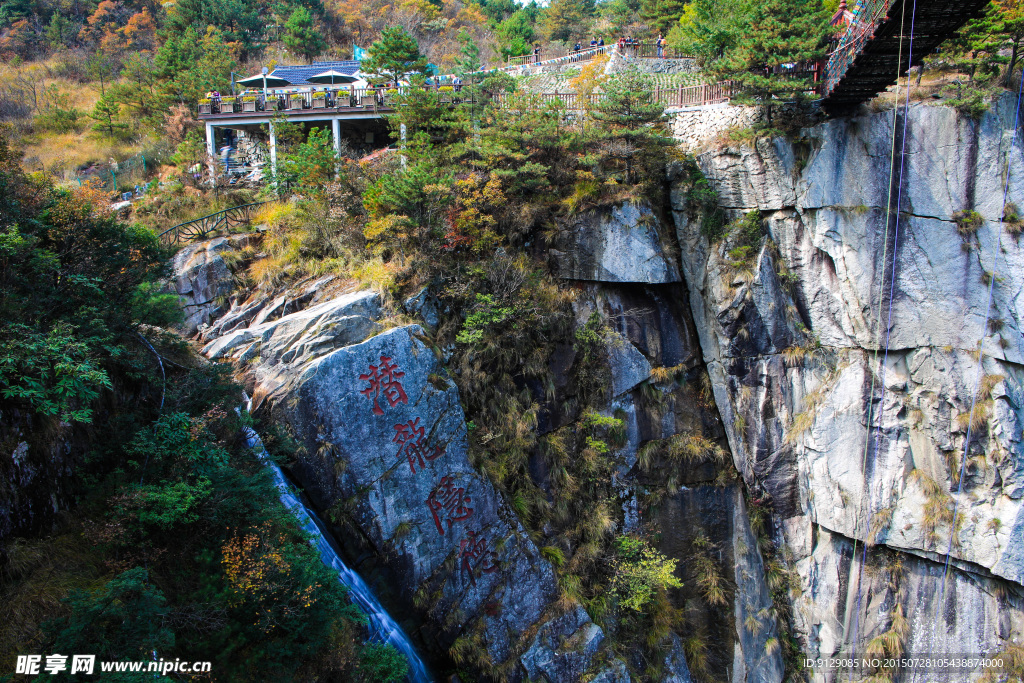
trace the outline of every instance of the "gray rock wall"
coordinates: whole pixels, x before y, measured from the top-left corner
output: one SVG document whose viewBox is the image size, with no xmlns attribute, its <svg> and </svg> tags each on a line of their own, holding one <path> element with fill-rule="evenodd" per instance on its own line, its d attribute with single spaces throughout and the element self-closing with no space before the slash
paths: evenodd
<svg viewBox="0 0 1024 683">
<path fill-rule="evenodd" d="M 385 315 L 378 295 L 367 290 L 320 297 L 315 290 L 331 291 L 330 281 L 320 281 L 288 295 L 256 297 L 237 305 L 206 331 L 206 356 L 234 361 L 244 366 L 257 405 L 272 412 L 300 444 L 292 472 L 319 509 L 343 508 L 378 556 L 386 558 L 399 582 L 396 592 L 408 605 L 421 595 L 426 625 L 418 631 L 434 646 L 447 650 L 460 636 L 476 639 L 493 666 L 501 666 L 511 681 L 542 676 L 548 682 L 579 680 L 592 666 L 605 635 L 577 605 L 562 615 L 554 572 L 490 482 L 474 470 L 468 459 L 467 427 L 457 391 L 418 325 L 381 329 Z M 580 646 L 567 652 L 561 644 L 572 641 Z"/>
<path fill-rule="evenodd" d="M 769 492 L 780 520 L 779 529 L 802 579 L 803 595 L 795 600 L 796 618 L 810 652 L 828 656 L 856 640 L 859 648 L 884 629 L 897 601 L 912 624 L 905 651 L 991 652 L 1022 636 L 1021 586 L 1024 582 L 1024 509 L 1021 490 L 1024 369 L 1021 365 L 1024 251 L 1001 223 L 1006 163 L 1012 156 L 1009 199 L 1024 206 L 1024 159 L 1019 145 L 1010 153 L 1014 103 L 1003 99 L 976 124 L 944 106 L 913 105 L 907 123 L 905 169 L 889 189 L 889 165 L 893 150 L 893 112 L 834 120 L 807 130 L 800 141 L 762 140 L 753 147 L 715 149 L 698 154 L 698 162 L 732 218 L 758 208 L 765 215 L 768 235 L 747 268 L 738 268 L 725 242 L 710 243 L 695 221 L 681 181 L 673 185 L 673 205 L 691 306 L 736 465 L 751 488 Z M 913 578 L 898 596 L 853 620 L 855 599 L 877 588 L 860 567 L 851 557 L 853 539 L 875 541 L 898 551 Z M 974 610 L 981 621 L 952 618 L 935 637 L 923 633 L 940 617 L 934 571 L 945 561 L 955 505 L 958 517 L 950 553 L 956 606 Z M 983 389 L 962 488 L 958 480 L 972 398 L 981 377 Z M 977 210 L 985 220 L 974 235 L 958 235 L 955 212 Z M 992 309 L 987 321 L 988 273 L 996 272 Z M 887 208 L 899 200 L 901 212 L 886 225 Z M 902 146 L 903 117 L 896 121 L 896 153 Z M 991 593 L 1000 582 L 1009 599 L 994 601 Z M 976 360 L 979 340 L 983 343 L 983 362 Z"/>
</svg>

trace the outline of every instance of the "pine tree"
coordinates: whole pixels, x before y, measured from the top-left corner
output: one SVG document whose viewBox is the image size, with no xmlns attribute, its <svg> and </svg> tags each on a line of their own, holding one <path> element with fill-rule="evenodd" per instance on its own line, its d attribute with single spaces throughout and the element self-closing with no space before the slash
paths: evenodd
<svg viewBox="0 0 1024 683">
<path fill-rule="evenodd" d="M 369 57 L 362 62 L 361 70 L 366 73 L 397 84 L 406 73 L 424 73 L 427 66 L 426 58 L 421 55 L 418 44 L 414 38 L 402 28 L 397 26 L 384 29 L 381 34 L 381 38 L 372 44 L 368 51 Z"/>
<path fill-rule="evenodd" d="M 1006 85 L 1010 85 L 1024 42 L 1024 0 L 996 0 L 990 3 L 983 15 L 969 22 L 943 44 L 940 54 L 926 61 L 944 63 L 969 74 L 968 84 L 973 83 L 975 79 L 998 74 L 1003 64 L 1008 65 L 1001 81 Z M 1003 54 L 1008 50 L 1010 55 Z"/>
<path fill-rule="evenodd" d="M 812 85 L 809 78 L 786 72 L 786 67 L 798 67 L 800 63 L 815 61 L 823 56 L 829 30 L 829 18 L 819 0 L 762 0 L 753 6 L 749 26 L 744 29 L 735 46 L 714 67 L 718 75 L 733 80 L 739 84 L 746 95 L 761 103 L 765 108 L 769 126 L 774 101 L 806 92 Z"/>
<path fill-rule="evenodd" d="M 571 42 L 576 39 L 581 39 L 589 35 L 591 25 L 595 16 L 596 10 L 594 0 L 552 0 L 548 6 L 542 10 L 542 21 L 549 41 L 558 41 Z"/>
<path fill-rule="evenodd" d="M 305 7 L 299 7 L 293 11 L 285 24 L 285 32 L 283 36 L 283 41 L 292 51 L 303 56 L 307 62 L 311 62 L 313 58 L 324 52 L 328 44 L 319 31 L 314 27 L 313 16 Z"/>
<path fill-rule="evenodd" d="M 536 33 L 532 22 L 525 11 L 518 11 L 503 21 L 496 27 L 495 32 L 501 52 L 503 58 L 526 55 L 531 52 L 533 42 L 536 38 Z"/>
<path fill-rule="evenodd" d="M 481 70 L 482 64 L 479 57 L 480 49 L 476 44 L 472 37 L 466 29 L 461 29 L 457 38 L 462 44 L 460 51 L 460 56 L 456 58 L 456 70 L 461 76 L 472 75 Z"/>
<path fill-rule="evenodd" d="M 752 7 L 751 0 L 692 0 L 686 7 L 678 24 L 670 31 L 667 39 L 670 46 L 681 53 L 695 57 L 701 66 L 706 67 L 722 57 L 734 47 L 750 21 Z"/>
<path fill-rule="evenodd" d="M 97 121 L 93 128 L 98 132 L 105 133 L 113 137 L 125 127 L 119 120 L 121 106 L 112 92 L 102 96 L 97 102 L 90 117 Z"/>
<path fill-rule="evenodd" d="M 663 150 L 673 142 L 665 133 L 664 120 L 664 106 L 655 100 L 653 84 L 648 77 L 634 70 L 630 70 L 604 85 L 604 95 L 590 114 L 601 126 L 598 138 L 601 147 L 600 152 L 605 158 L 622 164 L 626 183 L 634 183 L 634 177 L 644 175 L 634 173 L 636 166 L 656 166 L 658 162 L 663 161 Z"/>
<path fill-rule="evenodd" d="M 686 4 L 686 0 L 642 0 L 640 7 L 640 17 L 645 20 L 652 30 L 663 35 L 667 34 L 679 21 L 683 14 Z"/>
</svg>

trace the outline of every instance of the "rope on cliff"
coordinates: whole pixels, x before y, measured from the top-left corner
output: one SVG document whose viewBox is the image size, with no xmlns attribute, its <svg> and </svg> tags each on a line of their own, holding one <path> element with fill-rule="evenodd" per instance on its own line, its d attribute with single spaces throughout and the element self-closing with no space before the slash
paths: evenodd
<svg viewBox="0 0 1024 683">
<path fill-rule="evenodd" d="M 899 209 L 901 205 L 905 160 L 906 135 L 910 100 L 909 64 L 912 60 L 914 27 L 916 16 L 916 0 L 914 0 L 908 56 L 908 77 L 901 147 L 899 178 L 897 188 L 896 218 L 893 240 L 892 266 L 884 358 L 881 367 L 881 395 L 879 399 L 879 419 L 875 434 L 872 465 L 877 457 L 881 428 L 881 417 L 884 406 L 886 365 L 890 348 L 891 321 L 897 262 L 897 248 L 899 232 Z M 887 199 L 884 248 L 881 263 L 888 263 L 889 229 L 892 212 L 893 179 L 895 166 L 896 132 L 899 108 L 899 79 L 902 61 L 906 3 L 902 4 L 899 53 L 896 78 L 897 88 L 893 118 L 893 132 L 891 145 L 889 183 Z M 852 636 L 850 640 L 852 662 L 855 651 L 859 626 L 859 617 L 862 605 L 862 574 L 866 559 L 869 540 L 872 511 L 870 490 L 861 498 L 867 504 L 867 522 L 860 563 L 857 569 L 857 595 Z M 867 435 L 862 456 L 862 470 L 866 488 L 868 488 L 867 463 L 871 443 L 870 432 L 874 418 L 873 399 L 876 382 L 876 373 L 872 372 L 870 392 L 868 396 Z M 880 337 L 881 316 L 885 282 L 884 271 L 879 283 L 879 297 L 876 330 L 876 336 Z M 858 540 L 855 533 L 851 558 L 856 558 Z M 876 346 L 871 365 L 873 369 L 878 362 L 878 348 Z M 854 672 L 851 662 L 850 677 L 852 681 Z"/>
<path fill-rule="evenodd" d="M 997 267 L 1001 247 L 1002 229 L 996 229 L 996 241 L 989 284 L 988 299 L 982 332 L 978 345 L 978 370 L 973 392 L 966 435 L 964 444 L 956 496 L 954 500 L 953 516 L 950 525 L 950 531 L 943 572 L 937 609 L 941 608 L 950 563 L 952 546 L 957 525 L 956 523 L 973 428 L 973 420 L 977 406 L 977 401 L 984 374 L 984 343 L 994 300 L 994 289 L 996 281 Z M 1024 74 L 1022 74 L 1017 100 L 1012 137 L 1007 155 L 1006 175 L 1002 205 L 1002 216 L 1005 216 L 1011 177 L 1013 152 L 1017 140 L 1020 121 L 1021 100 L 1024 93 Z"/>
</svg>

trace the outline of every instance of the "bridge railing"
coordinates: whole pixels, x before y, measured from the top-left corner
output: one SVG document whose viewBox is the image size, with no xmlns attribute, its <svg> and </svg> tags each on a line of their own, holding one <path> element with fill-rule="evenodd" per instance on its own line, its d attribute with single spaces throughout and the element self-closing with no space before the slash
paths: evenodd
<svg viewBox="0 0 1024 683">
<path fill-rule="evenodd" d="M 884 19 L 894 0 L 866 0 L 855 8 L 852 20 L 832 51 L 824 70 L 822 81 L 821 94 L 827 97 L 843 77 L 866 43 L 872 38 L 877 27 Z"/>
<path fill-rule="evenodd" d="M 250 224 L 255 209 L 268 202 L 258 202 L 228 208 L 203 217 L 184 222 L 174 226 L 159 234 L 159 242 L 166 246 L 172 246 L 178 244 L 184 244 L 195 239 L 203 239 L 220 231 Z"/>
</svg>

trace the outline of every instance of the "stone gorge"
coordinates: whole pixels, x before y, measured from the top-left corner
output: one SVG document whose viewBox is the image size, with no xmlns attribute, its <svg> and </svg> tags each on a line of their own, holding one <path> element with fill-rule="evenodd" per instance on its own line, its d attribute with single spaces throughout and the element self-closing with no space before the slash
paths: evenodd
<svg viewBox="0 0 1024 683">
<path fill-rule="evenodd" d="M 1024 203 L 1021 147 L 1012 144 L 1013 102 L 1006 98 L 975 122 L 948 107 L 914 104 L 905 115 L 884 111 L 834 120 L 804 129 L 798 137 L 698 148 L 695 171 L 672 161 L 667 206 L 639 202 L 584 213 L 561 225 L 546 254 L 553 273 L 572 291 L 577 328 L 600 319 L 610 388 L 602 414 L 622 421 L 624 436 L 612 451 L 619 532 L 653 531 L 658 549 L 677 560 L 684 583 L 670 598 L 729 655 L 725 668 L 730 681 L 783 681 L 782 637 L 792 638 L 804 656 L 830 657 L 898 632 L 901 653 L 997 654 L 1024 638 L 1024 471 L 1021 309 L 1024 265 L 1020 244 L 1003 226 L 1002 190 L 1010 162 L 1009 200 Z M 261 411 L 288 429 L 299 448 L 289 471 L 320 510 L 337 510 L 335 532 L 361 569 L 382 576 L 377 585 L 429 653 L 472 642 L 507 680 L 629 681 L 630 649 L 614 651 L 581 604 L 561 594 L 553 566 L 507 500 L 471 465 L 461 396 L 446 364 L 452 352 L 431 339 L 442 311 L 427 288 L 399 310 L 371 291 L 348 291 L 328 276 L 281 291 L 240 293 L 215 311 L 208 303 L 230 278 L 217 243 L 190 246 L 178 257 L 177 292 L 208 321 L 197 323 L 208 357 L 235 362 Z M 567 423 L 562 410 L 573 352 L 562 348 L 550 359 L 550 389 L 532 388 L 544 406 L 535 428 L 544 435 Z M 751 241 L 734 230 L 710 235 L 693 191 L 696 176 L 705 177 L 731 227 L 755 213 L 765 228 Z M 701 602 L 695 569 L 709 543 L 730 585 L 718 611 Z M 647 465 L 667 448 L 699 439 L 723 457 L 688 460 L 671 472 Z M 678 633 L 660 669 L 663 681 L 693 681 Z M 537 458 L 530 474 L 542 488 L 550 487 L 554 473 Z M 904 169 L 889 186 L 888 165 L 905 143 Z M 965 210 L 980 214 L 978 224 L 963 230 Z M 967 428 L 973 424 L 971 443 L 962 463 Z M 833 680 L 834 673 L 814 672 L 813 680 Z M 993 277 L 991 313 L 985 310 Z"/>
</svg>

